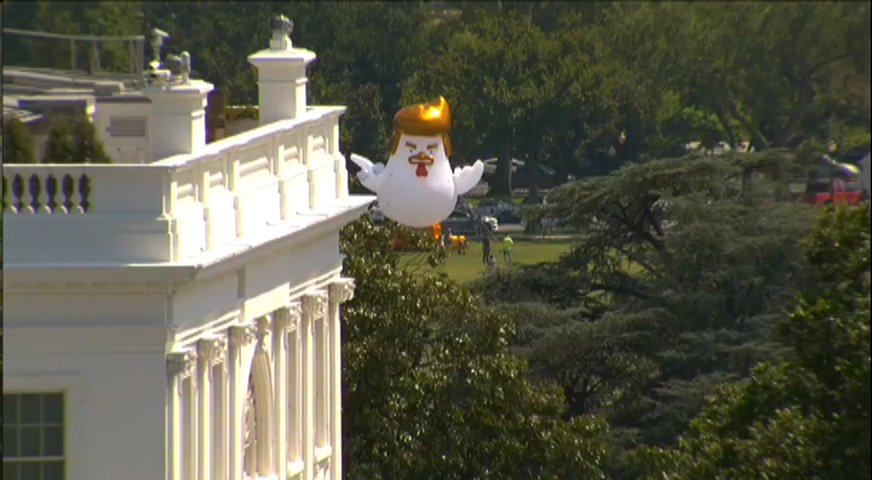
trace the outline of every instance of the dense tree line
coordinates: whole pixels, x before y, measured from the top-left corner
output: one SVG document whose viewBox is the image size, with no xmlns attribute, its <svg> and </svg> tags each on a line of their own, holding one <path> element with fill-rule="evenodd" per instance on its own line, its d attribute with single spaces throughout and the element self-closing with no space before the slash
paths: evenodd
<svg viewBox="0 0 872 480">
<path fill-rule="evenodd" d="M 164 50 L 192 52 L 195 74 L 216 84 L 233 104 L 256 104 L 256 78 L 246 56 L 268 45 L 270 16 L 282 12 L 295 20 L 294 45 L 315 51 L 320 56 L 310 69 L 310 102 L 348 105 L 342 128 L 342 148 L 376 158 L 384 156 L 393 114 L 405 103 L 446 95 L 454 108 L 456 163 L 494 156 L 500 159 L 494 193 L 505 194 L 510 190 L 510 157 L 553 166 L 560 176 L 608 173 L 630 160 L 679 155 L 687 142 L 699 140 L 709 146 L 722 140 L 735 145 L 750 140 L 759 151 L 771 147 L 794 147 L 814 138 L 834 139 L 842 146 L 867 142 L 870 115 L 869 12 L 868 4 L 711 4 L 527 2 L 419 2 L 397 3 L 369 2 L 222 3 L 203 8 L 202 4 L 174 2 L 76 4 L 11 3 L 3 6 L 6 26 L 60 32 L 105 35 L 138 34 L 156 26 L 171 33 Z M 9 64 L 21 56 L 64 56 L 65 52 L 36 44 L 7 47 Z M 121 46 L 102 63 L 127 65 Z"/>
</svg>

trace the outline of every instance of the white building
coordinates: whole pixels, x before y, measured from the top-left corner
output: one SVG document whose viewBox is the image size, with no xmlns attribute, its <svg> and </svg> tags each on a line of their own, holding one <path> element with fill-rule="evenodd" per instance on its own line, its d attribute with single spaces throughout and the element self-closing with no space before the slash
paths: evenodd
<svg viewBox="0 0 872 480">
<path fill-rule="evenodd" d="M 338 121 L 344 107 L 306 106 L 306 66 L 316 55 L 291 46 L 286 29 L 277 28 L 269 48 L 248 57 L 259 70 L 260 127 L 207 145 L 203 125 L 205 98 L 213 85 L 183 78 L 145 88 L 140 99 L 96 105 L 95 123 L 117 130 L 141 128 L 138 148 L 149 155 L 143 162 L 128 158 L 111 165 L 4 165 L 3 368 L 3 479 L 139 480 L 222 479 L 341 479 L 340 304 L 352 297 L 353 281 L 342 277 L 338 229 L 362 213 L 374 198 L 348 195 L 345 159 L 340 155 Z"/>
</svg>

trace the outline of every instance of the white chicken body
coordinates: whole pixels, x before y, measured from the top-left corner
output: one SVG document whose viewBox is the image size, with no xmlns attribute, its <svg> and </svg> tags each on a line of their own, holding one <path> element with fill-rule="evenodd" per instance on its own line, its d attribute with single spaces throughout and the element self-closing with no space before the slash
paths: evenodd
<svg viewBox="0 0 872 480">
<path fill-rule="evenodd" d="M 400 223 L 415 227 L 427 227 L 440 222 L 454 210 L 456 199 L 454 180 L 441 140 L 438 136 L 431 137 L 402 135 L 396 152 L 390 157 L 382 176 L 381 187 L 377 193 L 379 206 L 386 216 Z M 433 157 L 433 165 L 410 163 L 409 158 L 423 152 Z M 426 175 L 419 175 L 419 168 L 425 168 Z M 429 145 L 437 145 L 432 151 L 425 148 Z"/>
<path fill-rule="evenodd" d="M 441 136 L 423 136 L 403 134 L 400 138 L 396 151 L 390 156 L 386 168 L 355 155 L 350 158 L 363 168 L 358 175 L 363 185 L 377 194 L 379 207 L 386 216 L 404 225 L 420 228 L 431 226 L 439 223 L 449 216 L 456 206 L 457 196 L 463 194 L 477 184 L 483 172 L 483 165 L 479 161 L 472 167 L 457 170 L 452 173 Z"/>
</svg>

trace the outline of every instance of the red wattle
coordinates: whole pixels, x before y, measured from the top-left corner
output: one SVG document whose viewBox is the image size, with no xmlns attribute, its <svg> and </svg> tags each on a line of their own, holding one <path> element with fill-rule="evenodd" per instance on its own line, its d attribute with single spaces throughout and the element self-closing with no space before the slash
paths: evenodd
<svg viewBox="0 0 872 480">
<path fill-rule="evenodd" d="M 417 166 L 416 171 L 416 176 L 419 177 L 425 177 L 429 174 L 426 167 L 423 163 L 419 163 Z"/>
</svg>

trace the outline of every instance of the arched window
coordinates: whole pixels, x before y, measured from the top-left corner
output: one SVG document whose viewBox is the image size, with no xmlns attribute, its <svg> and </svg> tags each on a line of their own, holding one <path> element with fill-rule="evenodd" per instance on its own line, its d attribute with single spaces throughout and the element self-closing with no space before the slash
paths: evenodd
<svg viewBox="0 0 872 480">
<path fill-rule="evenodd" d="M 273 394 L 272 390 L 270 362 L 265 352 L 259 348 L 254 358 L 249 378 L 249 382 L 243 417 L 244 426 L 243 431 L 243 465 L 245 478 L 255 479 L 261 476 L 275 475 L 275 471 L 272 460 L 274 447 L 272 402 Z"/>
</svg>

